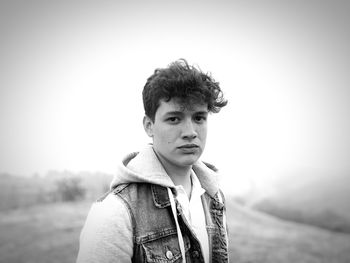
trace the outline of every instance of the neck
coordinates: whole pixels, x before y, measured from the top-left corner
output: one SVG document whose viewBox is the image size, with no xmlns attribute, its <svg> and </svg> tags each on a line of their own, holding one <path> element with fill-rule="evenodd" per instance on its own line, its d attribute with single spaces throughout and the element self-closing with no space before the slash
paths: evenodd
<svg viewBox="0 0 350 263">
<path fill-rule="evenodd" d="M 186 187 L 186 185 L 191 183 L 190 178 L 191 171 L 192 167 L 191 166 L 187 167 L 174 167 L 164 166 L 164 164 L 162 163 L 167 173 L 174 183 L 176 185 L 181 185 L 185 187 Z"/>
<path fill-rule="evenodd" d="M 192 165 L 186 166 L 178 166 L 173 164 L 169 162 L 155 151 L 156 155 L 161 163 L 166 172 L 176 186 L 181 184 L 184 188 L 188 196 L 190 196 L 192 188 L 191 183 L 191 179 L 190 177 L 191 173 Z"/>
<path fill-rule="evenodd" d="M 181 185 L 184 189 L 189 199 L 190 199 L 192 190 L 191 176 L 190 178 L 192 166 L 180 167 L 175 168 L 174 166 L 171 167 L 167 166 L 167 167 L 162 163 L 167 173 L 173 182 L 175 186 Z"/>
</svg>

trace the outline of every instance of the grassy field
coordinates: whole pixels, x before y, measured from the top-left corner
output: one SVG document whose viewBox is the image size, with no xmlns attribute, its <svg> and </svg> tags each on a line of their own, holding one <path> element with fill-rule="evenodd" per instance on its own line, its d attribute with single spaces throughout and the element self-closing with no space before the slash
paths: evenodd
<svg viewBox="0 0 350 263">
<path fill-rule="evenodd" d="M 90 202 L 78 202 L 76 203 L 56 203 L 37 206 L 32 206 L 27 208 L 4 211 L 0 212 L 0 263 L 42 263 L 75 262 L 75 258 L 78 250 L 78 240 L 80 231 L 90 206 Z"/>
<path fill-rule="evenodd" d="M 310 226 L 284 221 L 249 209 L 235 204 L 231 203 L 228 206 L 228 220 L 230 232 L 230 254 L 231 262 L 246 263 L 282 262 L 315 263 L 350 263 L 350 235 L 337 233 Z M 91 202 L 83 202 L 46 204 L 19 209 L 0 211 L 0 263 L 39 263 L 74 262 L 77 254 L 79 234 L 91 204 Z"/>
<path fill-rule="evenodd" d="M 309 225 L 299 224 L 294 222 L 288 221 L 244 207 L 235 204 L 231 202 L 227 206 L 230 246 L 229 246 L 231 262 L 248 263 L 285 263 L 289 262 L 308 263 L 350 263 L 350 235 L 348 234 L 335 232 Z"/>
<path fill-rule="evenodd" d="M 268 195 L 258 198 L 250 204 L 255 210 L 259 210 L 287 220 L 313 225 L 335 231 L 350 233 L 350 172 L 339 173 L 335 173 L 318 171 L 317 173 L 307 172 L 309 173 L 295 173 L 294 176 L 287 177 L 275 182 L 275 185 L 270 186 L 275 189 L 273 194 Z"/>
</svg>

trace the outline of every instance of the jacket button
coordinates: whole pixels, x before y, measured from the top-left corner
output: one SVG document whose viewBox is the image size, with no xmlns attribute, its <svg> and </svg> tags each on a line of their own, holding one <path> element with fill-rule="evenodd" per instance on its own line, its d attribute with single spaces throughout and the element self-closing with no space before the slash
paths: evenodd
<svg viewBox="0 0 350 263">
<path fill-rule="evenodd" d="M 166 257 L 170 260 L 173 258 L 173 254 L 169 249 L 166 253 Z"/>
<path fill-rule="evenodd" d="M 198 258 L 199 256 L 199 252 L 195 250 L 194 252 L 193 250 L 193 254 L 192 254 L 194 258 Z"/>
</svg>

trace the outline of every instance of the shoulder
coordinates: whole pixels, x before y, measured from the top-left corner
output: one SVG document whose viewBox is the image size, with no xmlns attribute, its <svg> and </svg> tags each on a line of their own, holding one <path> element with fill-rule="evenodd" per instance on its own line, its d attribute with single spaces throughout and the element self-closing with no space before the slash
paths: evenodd
<svg viewBox="0 0 350 263">
<path fill-rule="evenodd" d="M 95 222 L 95 225 L 100 225 L 103 224 L 103 225 L 112 227 L 117 225 L 120 221 L 121 218 L 125 218 L 125 215 L 128 215 L 128 209 L 124 201 L 112 192 L 108 192 L 103 196 L 93 203 L 89 212 L 87 219 L 87 223 L 91 221 Z M 97 222 L 101 223 L 101 224 L 97 224 Z"/>
<path fill-rule="evenodd" d="M 77 262 L 113 262 L 117 256 L 121 256 L 126 259 L 130 259 L 132 255 L 133 231 L 132 222 L 127 208 L 120 198 L 117 197 L 111 193 L 108 193 L 102 200 L 93 203 L 89 212 L 83 228 L 80 235 L 80 244 Z"/>
<path fill-rule="evenodd" d="M 108 195 L 111 195 L 122 200 L 127 206 L 133 203 L 138 202 L 141 200 L 147 199 L 148 197 L 152 196 L 152 185 L 154 184 L 146 183 L 129 183 L 125 184 L 121 184 L 112 189 Z"/>
</svg>

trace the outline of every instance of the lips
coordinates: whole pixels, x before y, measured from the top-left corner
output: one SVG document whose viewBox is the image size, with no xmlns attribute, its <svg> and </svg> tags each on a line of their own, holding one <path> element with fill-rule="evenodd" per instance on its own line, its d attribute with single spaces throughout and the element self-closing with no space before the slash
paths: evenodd
<svg viewBox="0 0 350 263">
<path fill-rule="evenodd" d="M 186 144 L 184 145 L 183 145 L 177 148 L 184 154 L 197 154 L 199 150 L 199 146 L 195 144 Z"/>
<path fill-rule="evenodd" d="M 184 149 L 194 149 L 200 147 L 198 145 L 194 144 L 187 144 L 183 145 L 177 148 Z"/>
</svg>

